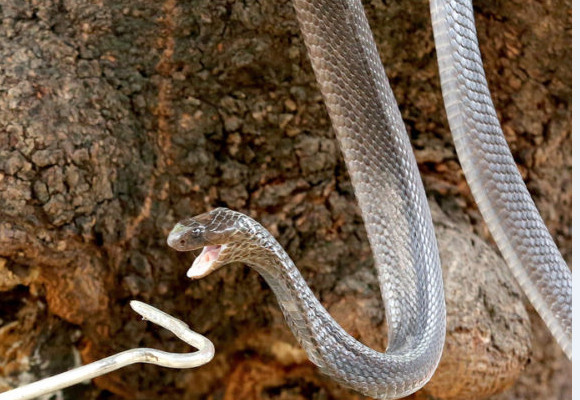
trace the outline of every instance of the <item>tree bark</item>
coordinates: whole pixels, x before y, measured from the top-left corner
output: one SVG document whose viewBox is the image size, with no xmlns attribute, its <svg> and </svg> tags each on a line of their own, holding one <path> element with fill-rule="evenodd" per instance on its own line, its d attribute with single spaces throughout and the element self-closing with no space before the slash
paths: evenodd
<svg viewBox="0 0 580 400">
<path fill-rule="evenodd" d="M 250 1 L 4 0 L 0 8 L 0 390 L 61 371 L 85 363 L 136 346 L 160 347 L 168 351 L 190 351 L 186 345 L 154 326 L 144 326 L 128 308 L 128 300 L 138 298 L 182 319 L 216 344 L 216 360 L 196 370 L 170 370 L 152 366 L 131 367 L 64 392 L 70 398 L 149 398 L 361 398 L 321 378 L 288 331 L 273 296 L 260 276 L 239 265 L 190 283 L 184 276 L 193 254 L 177 254 L 164 242 L 175 221 L 224 205 L 255 217 L 279 239 L 320 299 L 352 333 L 380 349 L 384 314 L 372 270 L 372 257 L 352 189 L 304 48 L 290 1 Z M 476 1 L 474 7 L 486 72 L 504 132 L 530 191 L 568 263 L 571 257 L 571 1 L 507 2 Z M 473 240 L 471 246 L 494 246 L 468 189 L 455 154 L 443 107 L 427 0 L 388 5 L 372 0 L 364 3 L 384 63 L 413 144 L 427 191 L 443 211 L 437 221 L 462 237 L 480 236 L 488 245 Z M 539 319 L 532 313 L 534 335 L 531 362 L 515 387 L 497 399 L 571 397 L 571 368 Z M 481 347 L 482 353 L 517 361 L 512 376 L 490 390 L 476 389 L 481 397 L 509 387 L 528 357 L 525 315 L 503 342 Z M 497 285 L 516 307 L 522 302 L 509 277 L 500 272 Z M 470 249 L 443 239 L 440 251 L 449 253 L 449 265 Z M 431 394 L 452 399 L 452 389 L 434 386 Z M 502 261 L 484 261 L 494 271 L 503 271 Z M 488 315 L 512 309 L 482 306 Z M 464 332 L 481 334 L 473 320 Z M 486 325 L 484 334 L 500 332 Z M 476 285 L 486 287 L 484 273 Z"/>
</svg>

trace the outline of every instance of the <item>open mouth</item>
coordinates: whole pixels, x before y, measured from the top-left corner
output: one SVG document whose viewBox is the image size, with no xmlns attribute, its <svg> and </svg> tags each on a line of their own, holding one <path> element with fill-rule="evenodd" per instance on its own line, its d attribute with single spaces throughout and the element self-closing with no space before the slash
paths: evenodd
<svg viewBox="0 0 580 400">
<path fill-rule="evenodd" d="M 190 278 L 201 278 L 211 273 L 215 268 L 215 263 L 217 260 L 222 249 L 222 245 L 212 245 L 203 247 L 202 251 L 197 257 L 190 268 L 187 272 L 187 276 Z"/>
</svg>

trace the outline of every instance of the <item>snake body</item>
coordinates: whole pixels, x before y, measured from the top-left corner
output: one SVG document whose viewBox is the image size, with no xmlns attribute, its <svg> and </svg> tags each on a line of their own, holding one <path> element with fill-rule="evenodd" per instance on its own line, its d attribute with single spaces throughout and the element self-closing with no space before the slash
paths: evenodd
<svg viewBox="0 0 580 400">
<path fill-rule="evenodd" d="M 543 221 L 521 177 L 504 136 L 488 89 L 478 44 L 471 0 L 452 1 L 442 0 L 431 0 L 431 11 L 444 101 L 458 156 L 470 188 L 487 225 L 503 256 L 516 279 L 564 352 L 571 359 L 571 318 L 572 297 L 571 274 Z"/>
<path fill-rule="evenodd" d="M 262 275 L 273 290 L 290 328 L 313 362 L 330 377 L 364 394 L 378 398 L 399 398 L 418 390 L 433 374 L 441 356 L 445 335 L 445 309 L 441 269 L 431 216 L 412 149 L 361 4 L 359 0 L 295 0 L 295 8 L 313 67 L 350 174 L 372 249 L 389 329 L 388 347 L 384 354 L 366 347 L 347 334 L 332 318 L 313 294 L 292 261 L 273 237 L 259 224 L 245 215 L 222 208 L 181 222 L 169 234 L 168 245 L 183 252 L 204 247 L 187 275 L 201 277 L 230 262 L 238 261 L 249 265 Z M 524 186 L 500 129 L 487 88 L 479 54 L 470 2 L 432 0 L 432 14 L 446 107 L 462 164 L 482 212 L 511 267 L 525 290 L 529 286 L 537 288 L 526 292 L 532 301 L 542 300 L 537 307 L 561 345 L 567 350 L 565 336 L 570 334 L 569 271 L 555 247 Z"/>
</svg>

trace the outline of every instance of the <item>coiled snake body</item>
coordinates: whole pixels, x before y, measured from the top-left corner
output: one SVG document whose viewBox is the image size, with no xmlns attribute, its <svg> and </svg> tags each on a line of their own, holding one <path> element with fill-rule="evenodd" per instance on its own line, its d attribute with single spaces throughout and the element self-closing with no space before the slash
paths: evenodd
<svg viewBox="0 0 580 400">
<path fill-rule="evenodd" d="M 394 97 L 389 85 L 360 0 L 295 0 L 295 8 L 318 82 L 348 167 L 372 249 L 389 327 L 389 344 L 385 353 L 379 353 L 361 344 L 349 335 L 335 322 L 313 294 L 292 261 L 277 242 L 260 224 L 239 213 L 224 208 L 179 222 L 168 237 L 168 245 L 183 252 L 204 247 L 187 274 L 191 277 L 201 277 L 226 264 L 237 261 L 245 263 L 259 272 L 273 289 L 290 328 L 313 362 L 332 378 L 364 394 L 378 398 L 399 398 L 418 390 L 433 374 L 441 356 L 445 335 L 445 309 L 441 269 L 431 217 L 415 159 Z M 461 163 L 478 204 L 504 256 L 522 287 L 566 353 L 570 356 L 571 322 L 571 286 L 570 272 L 547 231 L 527 191 L 502 134 L 488 91 L 479 53 L 470 1 L 431 0 L 431 9 L 446 109 Z"/>
</svg>

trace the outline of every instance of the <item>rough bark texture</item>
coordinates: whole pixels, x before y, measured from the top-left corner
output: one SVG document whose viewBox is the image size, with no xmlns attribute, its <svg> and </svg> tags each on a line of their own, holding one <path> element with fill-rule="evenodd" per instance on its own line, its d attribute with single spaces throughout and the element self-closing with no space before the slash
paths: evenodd
<svg viewBox="0 0 580 400">
<path fill-rule="evenodd" d="M 143 325 L 127 306 L 130 299 L 142 299 L 182 319 L 216 343 L 217 357 L 211 364 L 190 372 L 147 366 L 131 367 L 64 392 L 70 398 L 115 398 L 302 399 L 361 398 L 321 378 L 296 345 L 264 281 L 246 267 L 232 266 L 195 283 L 183 276 L 194 255 L 171 252 L 164 240 L 176 220 L 224 205 L 256 217 L 281 241 L 321 300 L 351 332 L 380 349 L 384 315 L 374 279 L 370 251 L 349 181 L 309 64 L 290 2 L 279 0 L 259 1 L 3 0 L 0 7 L 0 390 L 135 346 L 159 347 L 171 351 L 190 351 L 180 341 L 156 327 Z M 570 0 L 505 2 L 475 1 L 480 42 L 491 90 L 509 144 L 539 208 L 568 263 L 571 257 L 571 4 Z M 364 2 L 389 77 L 409 131 L 428 192 L 449 217 L 438 216 L 442 257 L 460 273 L 458 261 L 470 247 L 440 236 L 447 228 L 468 239 L 472 232 L 492 243 L 470 194 L 455 155 L 442 104 L 427 2 L 384 2 L 373 0 Z M 485 396 L 510 384 L 527 358 L 526 319 L 518 309 L 518 292 L 502 271 L 502 262 L 486 261 L 496 272 L 472 274 L 475 287 L 505 287 L 491 299 L 485 290 L 457 307 L 445 353 L 460 358 L 464 339 L 487 359 L 483 374 L 512 364 L 509 376 L 485 389 L 468 382 L 459 393 L 456 386 L 445 386 L 445 368 L 430 386 L 432 396 Z M 531 361 L 513 388 L 495 398 L 503 400 L 525 398 L 563 399 L 571 397 L 571 367 L 532 311 L 533 340 Z M 465 361 L 443 358 L 452 371 Z M 480 309 L 484 324 L 467 311 Z M 486 268 L 471 258 L 470 269 Z M 486 247 L 475 237 L 472 248 Z M 466 368 L 467 377 L 478 373 Z"/>
</svg>

